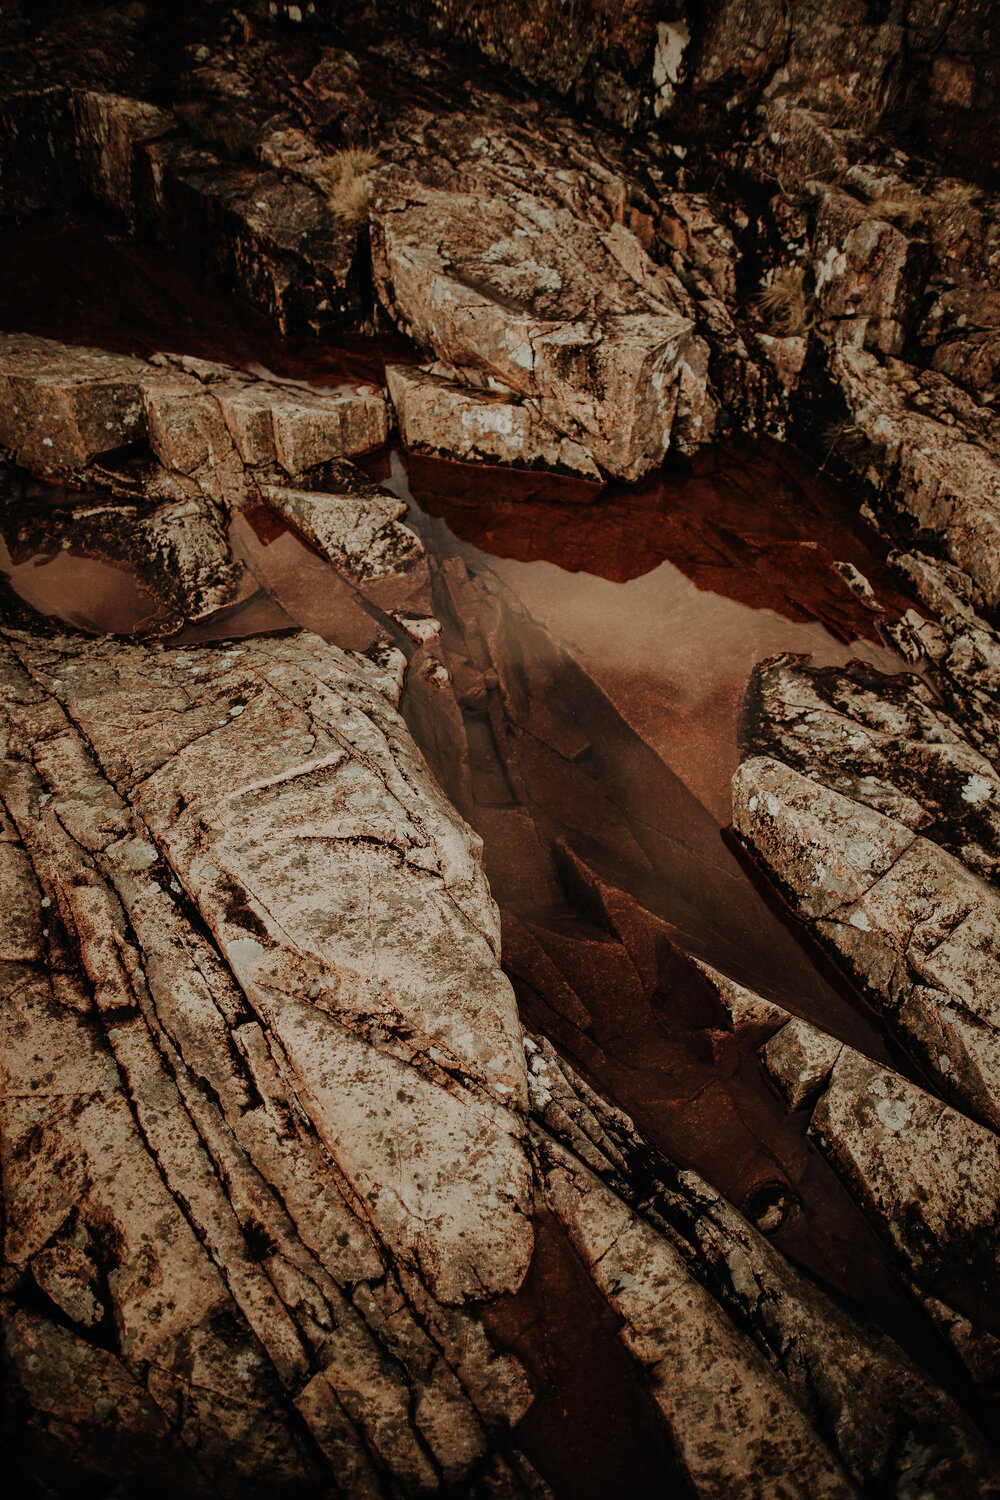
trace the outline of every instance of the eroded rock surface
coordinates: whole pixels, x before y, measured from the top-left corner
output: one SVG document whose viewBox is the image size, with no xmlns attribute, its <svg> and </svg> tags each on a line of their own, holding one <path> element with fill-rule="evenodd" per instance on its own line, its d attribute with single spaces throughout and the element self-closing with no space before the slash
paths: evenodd
<svg viewBox="0 0 1000 1500">
<path fill-rule="evenodd" d="M 899 572 L 924 607 L 890 618 L 858 568 L 835 560 L 832 583 L 924 676 L 773 661 L 755 675 L 734 824 L 921 1071 L 888 1065 L 871 1026 L 857 1046 L 733 980 L 746 945 L 812 973 L 779 922 L 719 854 L 718 828 L 578 662 L 455 550 L 428 558 L 397 502 L 344 461 L 385 443 L 393 415 L 382 389 L 354 379 L 335 389 L 198 354 L 127 355 L 17 332 L 0 335 L 4 533 L 15 567 L 46 546 L 134 562 L 165 633 L 266 593 L 325 634 L 168 649 L 24 631 L 4 634 L 3 885 L 6 1324 L 11 1376 L 35 1485 L 82 1476 L 205 1494 L 548 1495 L 528 1458 L 533 1384 L 486 1314 L 521 1293 L 541 1215 L 559 1228 L 576 1271 L 603 1320 L 682 1484 L 701 1496 L 993 1495 L 997 1489 L 965 1398 L 995 1393 L 999 918 L 996 890 L 1000 649 L 987 612 L 997 605 L 998 212 L 983 151 L 977 189 L 915 153 L 939 127 L 944 157 L 970 160 L 974 114 L 996 91 L 978 7 L 748 7 L 606 9 L 414 1 L 407 7 L 626 129 L 590 127 L 346 6 L 325 31 L 321 7 L 215 8 L 164 48 L 139 10 L 58 15 L 29 39 L 19 11 L 0 38 L 6 221 L 95 208 L 244 297 L 283 334 L 393 331 L 388 387 L 404 444 L 427 454 L 631 481 L 729 431 L 796 433 L 820 462 L 866 487 L 870 521 L 900 544 Z M 885 1335 L 844 1311 L 871 1254 L 880 1235 L 919 1329 L 937 1328 L 965 1367 L 942 1374 L 958 1402 Z M 476 838 L 439 789 L 394 708 L 401 703 L 460 812 L 477 817 L 502 880 L 505 956 L 521 1001 L 592 1078 L 636 1102 L 641 1128 L 590 1089 L 542 1037 L 524 1042 Z M 730 1184 L 745 1216 L 662 1147 L 668 1134 Z M 314 549 L 281 563 L 286 524 Z M 757 1087 L 763 1067 L 791 1114 Z M 659 882 L 670 912 L 643 905 Z"/>
<path fill-rule="evenodd" d="M 497 923 L 470 832 L 451 814 L 365 664 L 307 637 L 226 650 L 174 652 L 11 637 L 5 642 L 5 864 L 15 897 L 5 910 L 7 1281 L 18 1308 L 23 1277 L 35 1278 L 60 1310 L 61 1324 L 24 1310 L 30 1335 L 13 1352 L 44 1425 L 71 1424 L 84 1457 L 118 1423 L 123 1439 L 181 1433 L 176 1462 L 203 1466 L 213 1487 L 319 1482 L 316 1451 L 302 1446 L 295 1409 L 331 1465 L 363 1493 L 378 1493 L 385 1477 L 421 1490 L 464 1472 L 486 1446 L 484 1428 L 524 1410 L 526 1388 L 453 1305 L 518 1285 L 531 1254 L 524 1063 L 513 995 L 496 965 Z M 73 1359 L 91 1369 L 92 1407 L 74 1394 Z M 423 1393 L 412 1415 L 411 1383 Z"/>
</svg>

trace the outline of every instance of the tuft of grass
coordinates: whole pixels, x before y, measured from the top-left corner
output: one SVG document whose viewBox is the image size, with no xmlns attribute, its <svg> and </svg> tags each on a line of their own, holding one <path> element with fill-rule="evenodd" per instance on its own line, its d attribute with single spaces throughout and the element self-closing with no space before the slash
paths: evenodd
<svg viewBox="0 0 1000 1500">
<path fill-rule="evenodd" d="M 786 335 L 797 335 L 805 333 L 810 325 L 807 313 L 808 303 L 804 284 L 806 271 L 802 268 L 785 268 L 776 272 L 770 282 L 763 284 L 757 299 L 760 309 L 776 328 Z"/>
<path fill-rule="evenodd" d="M 929 200 L 924 194 L 915 189 L 894 189 L 873 198 L 871 205 L 878 217 L 900 224 L 905 228 L 913 228 L 920 222 L 928 206 Z"/>
<path fill-rule="evenodd" d="M 881 114 L 881 109 L 876 97 L 862 88 L 844 93 L 841 105 L 834 118 L 834 127 L 852 131 L 864 135 L 869 134 L 877 124 Z"/>
<path fill-rule="evenodd" d="M 975 186 L 954 180 L 926 193 L 914 188 L 897 188 L 875 197 L 871 202 L 871 206 L 880 217 L 894 221 L 906 228 L 913 228 L 921 221 L 929 208 L 938 205 L 950 210 L 969 205 L 979 197 L 979 191 Z"/>
<path fill-rule="evenodd" d="M 368 174 L 377 164 L 378 158 L 375 153 L 359 148 L 350 147 L 335 153 L 330 159 L 329 165 L 332 184 L 328 197 L 329 204 L 335 218 L 344 223 L 353 226 L 361 224 L 367 216 L 371 195 L 371 186 Z"/>
<path fill-rule="evenodd" d="M 957 181 L 953 181 L 941 185 L 933 192 L 932 197 L 935 202 L 950 209 L 967 206 L 977 201 L 980 196 L 980 190 L 974 185 Z"/>
</svg>

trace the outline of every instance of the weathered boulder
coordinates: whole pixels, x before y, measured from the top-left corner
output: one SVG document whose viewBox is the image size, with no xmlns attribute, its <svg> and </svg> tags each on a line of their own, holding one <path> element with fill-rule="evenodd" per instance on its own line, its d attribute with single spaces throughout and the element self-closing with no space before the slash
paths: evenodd
<svg viewBox="0 0 1000 1500">
<path fill-rule="evenodd" d="M 475 368 L 537 404 L 540 415 L 562 436 L 587 448 L 603 471 L 634 480 L 658 465 L 672 444 L 683 448 L 709 440 L 715 423 L 715 404 L 708 388 L 708 350 L 690 319 L 679 312 L 670 287 L 630 232 L 618 225 L 605 232 L 526 192 L 512 192 L 505 202 L 472 194 L 396 184 L 377 193 L 373 222 L 373 257 L 377 291 L 396 322 L 423 347 L 451 364 Z"/>
<path fill-rule="evenodd" d="M 894 1251 L 906 1278 L 976 1381 L 992 1387 L 1000 1374 L 999 1344 L 990 1288 L 995 1278 L 996 1222 L 1000 1209 L 1000 1150 L 993 1132 L 949 1108 L 904 1077 L 797 1018 L 790 1018 L 761 1049 L 763 1064 L 792 1109 L 810 1108 L 809 1134 Z"/>
<path fill-rule="evenodd" d="M 241 370 L 200 360 L 158 355 L 150 362 L 19 334 L 0 334 L 0 445 L 10 449 L 19 463 L 41 471 L 78 469 L 110 450 L 145 440 L 166 469 L 194 479 L 211 498 L 230 508 L 239 506 L 245 488 L 243 468 L 278 468 L 294 477 L 338 457 L 368 452 L 386 442 L 387 416 L 384 395 L 369 388 L 323 395 L 252 377 Z"/>
<path fill-rule="evenodd" d="M 487 1455 L 490 1431 L 516 1422 L 530 1398 L 517 1365 L 494 1354 L 475 1319 L 456 1305 L 519 1284 L 531 1252 L 523 1054 L 512 994 L 496 963 L 497 925 L 470 831 L 449 811 L 367 665 L 306 636 L 242 647 L 178 651 L 9 635 L 3 645 L 2 804 L 4 1014 L 3 1129 L 8 1353 L 44 1447 L 83 1472 L 111 1473 L 121 1450 L 126 1473 L 148 1478 L 164 1463 L 199 1493 L 272 1495 L 293 1484 L 324 1494 L 335 1478 L 353 1493 L 420 1492 L 456 1482 Z"/>
<path fill-rule="evenodd" d="M 960 858 L 975 872 L 994 879 L 1000 874 L 1000 778 L 994 764 L 968 742 L 959 725 L 941 708 L 939 696 L 920 678 L 906 674 L 888 676 L 856 662 L 845 668 L 812 668 L 802 657 L 765 660 L 753 672 L 745 698 L 741 733 L 745 752 L 770 755 L 817 781 L 912 828 Z"/>
<path fill-rule="evenodd" d="M 160 475 L 152 474 L 134 498 L 119 496 L 112 488 L 91 481 L 81 494 L 72 490 L 56 491 L 45 504 L 32 486 L 11 478 L 0 486 L 0 531 L 13 561 L 64 549 L 125 567 L 161 607 L 150 627 L 155 634 L 169 634 L 187 621 L 198 621 L 247 597 L 250 590 L 244 568 L 233 559 L 226 534 L 215 508 L 199 492 L 185 493 L 179 486 L 159 484 Z"/>
</svg>

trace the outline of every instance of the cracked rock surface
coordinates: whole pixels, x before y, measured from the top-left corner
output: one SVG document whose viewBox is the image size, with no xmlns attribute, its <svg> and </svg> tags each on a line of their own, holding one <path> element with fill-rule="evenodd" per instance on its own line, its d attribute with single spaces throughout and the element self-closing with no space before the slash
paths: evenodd
<svg viewBox="0 0 1000 1500">
<path fill-rule="evenodd" d="M 1000 1494 L 990 1427 L 1000 1392 L 996 1246 L 1000 1208 L 1000 642 L 998 638 L 1000 235 L 994 141 L 980 129 L 998 96 L 995 30 L 980 3 L 651 6 L 425 0 L 302 6 L 201 7 L 8 7 L 0 21 L 1 218 L 21 274 L 37 249 L 41 298 L 0 290 L 0 538 L 15 592 L 0 595 L 0 992 L 5 1388 L 26 1496 L 455 1497 L 573 1500 L 618 1463 L 605 1491 L 790 1500 L 955 1500 Z M 510 524 L 512 559 L 533 527 L 564 532 L 563 572 L 595 566 L 591 510 L 607 526 L 608 580 L 661 568 L 687 513 L 660 478 L 710 474 L 708 445 L 731 436 L 792 439 L 863 501 L 873 573 L 793 527 L 689 526 L 687 579 L 744 606 L 826 626 L 873 658 L 772 656 L 754 670 L 744 697 L 731 832 L 774 889 L 757 888 L 619 680 L 557 637 L 441 518 L 397 497 L 425 460 Z M 139 282 L 165 259 L 200 288 L 200 312 L 170 319 L 171 278 L 144 287 L 171 338 L 116 321 L 117 298 L 44 278 L 89 214 Z M 23 580 L 85 564 L 89 580 L 128 575 L 142 600 L 129 625 L 72 620 Z M 763 441 L 742 477 L 776 512 L 801 490 Z"/>
</svg>

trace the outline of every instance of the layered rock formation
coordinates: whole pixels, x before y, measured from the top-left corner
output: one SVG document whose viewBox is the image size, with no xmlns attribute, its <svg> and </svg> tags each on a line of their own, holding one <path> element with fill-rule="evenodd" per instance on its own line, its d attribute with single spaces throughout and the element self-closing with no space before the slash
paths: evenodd
<svg viewBox="0 0 1000 1500">
<path fill-rule="evenodd" d="M 27 1494 L 572 1496 L 601 1444 L 622 1456 L 621 1490 L 722 1496 L 963 1497 L 1000 1493 L 986 1440 L 997 1392 L 998 854 L 997 425 L 997 164 L 974 122 L 996 96 L 995 42 L 978 6 L 681 7 L 410 1 L 324 17 L 324 6 L 208 7 L 196 16 L 80 8 L 37 26 L 19 10 L 5 18 L 0 56 L 5 225 L 94 212 L 242 298 L 285 340 L 382 335 L 385 376 L 303 380 L 183 331 L 154 346 L 98 309 L 103 342 L 38 315 L 0 335 L 0 528 L 12 571 L 63 551 L 132 575 L 149 606 L 136 640 L 70 634 L 3 595 L 0 808 L 5 1376 L 18 1482 Z M 797 437 L 821 464 L 862 487 L 912 608 L 843 559 L 827 570 L 840 637 L 881 638 L 901 655 L 896 674 L 782 656 L 759 666 L 746 693 L 733 828 L 854 991 L 828 984 L 719 842 L 718 827 L 582 659 L 565 650 L 452 538 L 426 550 L 400 499 L 372 481 L 394 427 L 413 453 L 571 477 L 574 505 L 734 432 Z M 585 1433 L 582 1460 L 560 1425 L 574 1377 L 552 1329 L 582 1329 L 611 1412 L 621 1391 L 656 1462 L 638 1482 L 616 1430 Z M 400 10 L 620 128 L 588 124 L 413 39 Z M 783 1004 L 740 983 L 750 959 L 773 972 Z M 623 487 L 602 513 L 611 522 L 641 500 Z M 546 1306 L 547 1256 L 568 1268 Z"/>
</svg>

